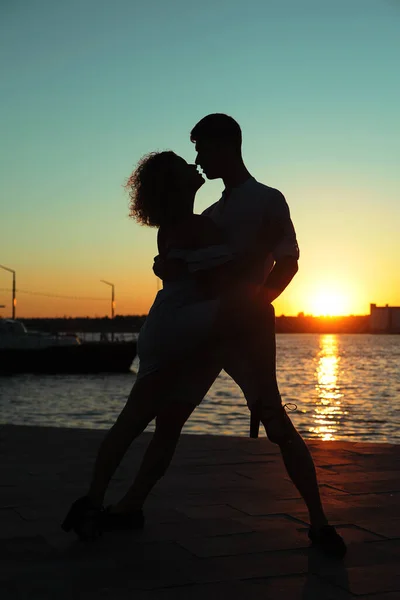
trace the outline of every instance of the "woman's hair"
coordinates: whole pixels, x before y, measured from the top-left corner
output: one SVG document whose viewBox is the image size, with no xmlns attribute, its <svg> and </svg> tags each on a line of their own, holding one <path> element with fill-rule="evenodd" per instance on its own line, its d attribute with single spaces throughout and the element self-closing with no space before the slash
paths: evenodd
<svg viewBox="0 0 400 600">
<path fill-rule="evenodd" d="M 138 223 L 152 227 L 160 227 L 162 223 L 166 221 L 168 215 L 170 203 L 175 190 L 174 172 L 173 165 L 176 155 L 173 151 L 151 152 L 141 158 L 136 168 L 131 175 L 125 185 L 130 197 L 130 217 L 134 218 Z"/>
</svg>

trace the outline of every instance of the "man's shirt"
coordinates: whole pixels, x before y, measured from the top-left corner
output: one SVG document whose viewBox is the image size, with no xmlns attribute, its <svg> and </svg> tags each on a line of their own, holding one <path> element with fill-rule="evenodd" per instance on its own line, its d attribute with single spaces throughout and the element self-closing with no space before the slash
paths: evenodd
<svg viewBox="0 0 400 600">
<path fill-rule="evenodd" d="M 257 284 L 263 284 L 272 268 L 275 261 L 287 256 L 299 259 L 299 250 L 294 227 L 291 220 L 289 208 L 284 197 L 279 191 L 258 182 L 252 176 L 241 185 L 232 189 L 228 196 L 225 190 L 220 200 L 206 209 L 202 214 L 212 219 L 223 231 L 227 242 L 235 256 L 239 258 L 249 252 L 262 229 L 264 223 L 269 222 L 271 226 L 279 228 L 282 233 L 279 241 L 271 252 L 252 258 L 246 274 L 250 281 Z"/>
</svg>

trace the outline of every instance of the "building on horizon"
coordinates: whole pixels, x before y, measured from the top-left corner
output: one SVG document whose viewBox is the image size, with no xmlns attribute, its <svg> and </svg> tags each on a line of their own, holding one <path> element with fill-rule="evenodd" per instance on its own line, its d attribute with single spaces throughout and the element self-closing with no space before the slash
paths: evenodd
<svg viewBox="0 0 400 600">
<path fill-rule="evenodd" d="M 370 331 L 373 333 L 400 333 L 400 307 L 392 307 L 386 304 L 385 306 L 379 307 L 375 304 L 370 304 Z"/>
</svg>

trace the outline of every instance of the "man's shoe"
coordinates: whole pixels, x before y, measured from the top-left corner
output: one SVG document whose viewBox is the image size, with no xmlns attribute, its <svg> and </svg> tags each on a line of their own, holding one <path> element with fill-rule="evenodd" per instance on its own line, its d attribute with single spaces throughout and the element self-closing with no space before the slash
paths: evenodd
<svg viewBox="0 0 400 600">
<path fill-rule="evenodd" d="M 310 528 L 308 534 L 313 546 L 319 549 L 329 557 L 341 559 L 345 556 L 347 549 L 344 541 L 333 526 L 327 525 L 319 529 Z"/>
<path fill-rule="evenodd" d="M 127 513 L 122 513 L 112 512 L 113 505 L 109 505 L 104 511 L 101 516 L 100 527 L 102 531 L 129 530 L 134 530 L 143 529 L 145 520 L 142 509 L 140 509 Z"/>
</svg>

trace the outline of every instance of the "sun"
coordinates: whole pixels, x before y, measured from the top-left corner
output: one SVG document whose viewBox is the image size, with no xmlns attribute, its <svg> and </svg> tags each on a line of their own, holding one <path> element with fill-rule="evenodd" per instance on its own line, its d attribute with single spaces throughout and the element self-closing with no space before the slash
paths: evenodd
<svg viewBox="0 0 400 600">
<path fill-rule="evenodd" d="M 326 290 L 316 292 L 312 297 L 310 303 L 312 315 L 317 316 L 341 316 L 347 314 L 348 310 L 348 303 L 345 295 L 339 292 Z"/>
</svg>

